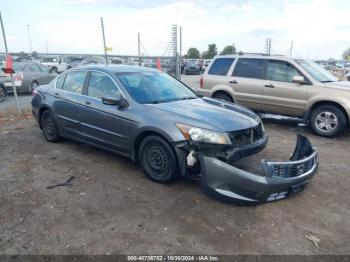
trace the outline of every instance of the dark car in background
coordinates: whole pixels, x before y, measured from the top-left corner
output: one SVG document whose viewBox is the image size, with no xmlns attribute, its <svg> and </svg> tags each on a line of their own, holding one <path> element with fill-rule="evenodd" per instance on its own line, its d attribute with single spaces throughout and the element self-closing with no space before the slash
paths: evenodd
<svg viewBox="0 0 350 262">
<path fill-rule="evenodd" d="M 43 132 L 44 137 L 50 142 L 57 142 L 62 137 L 72 138 L 128 157 L 140 164 L 147 177 L 156 182 L 163 183 L 173 182 L 181 176 L 200 181 L 202 189 L 207 194 L 223 201 L 254 204 L 282 199 L 303 190 L 316 170 L 317 165 L 316 152 L 305 137 L 299 136 L 295 151 L 290 161 L 278 162 L 262 161 L 264 175 L 258 175 L 238 168 L 235 164 L 238 160 L 263 150 L 269 140 L 259 117 L 249 109 L 223 101 L 199 97 L 189 88 L 164 72 L 142 67 L 118 65 L 120 66 L 90 66 L 70 70 L 62 74 L 49 84 L 35 89 L 32 101 L 32 112 Z"/>
<path fill-rule="evenodd" d="M 18 92 L 32 92 L 37 86 L 49 83 L 53 79 L 58 75 L 55 73 L 50 73 L 48 68 L 38 63 L 32 62 L 14 62 L 13 67 L 15 72 L 14 77 L 14 81 Z M 11 78 L 9 74 L 5 74 L 1 69 L 0 72 L 0 80 L 6 88 L 8 93 L 13 92 Z"/>
<path fill-rule="evenodd" d="M 196 62 L 188 61 L 184 68 L 184 74 L 187 75 L 193 74 L 198 75 L 201 73 L 201 69 L 200 64 L 199 66 Z"/>
</svg>

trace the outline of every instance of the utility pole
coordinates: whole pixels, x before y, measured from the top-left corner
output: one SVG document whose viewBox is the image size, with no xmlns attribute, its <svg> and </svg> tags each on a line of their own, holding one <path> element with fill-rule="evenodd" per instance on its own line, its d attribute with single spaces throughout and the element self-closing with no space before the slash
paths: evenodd
<svg viewBox="0 0 350 262">
<path fill-rule="evenodd" d="M 29 48 L 30 54 L 32 51 L 32 46 L 31 37 L 30 26 L 31 25 L 27 24 L 27 30 L 28 36 Z"/>
<path fill-rule="evenodd" d="M 175 60 L 175 78 L 178 79 L 179 79 L 179 55 L 177 47 L 178 41 L 177 29 L 177 25 L 173 24 L 175 25 L 172 25 L 172 39 L 171 37 L 173 55 Z"/>
<path fill-rule="evenodd" d="M 141 66 L 141 43 L 140 38 L 140 34 L 138 31 L 138 54 L 139 62 L 139 66 Z"/>
<path fill-rule="evenodd" d="M 104 49 L 105 55 L 106 65 L 108 65 L 108 57 L 106 44 L 105 37 L 104 26 L 103 19 L 101 16 L 100 21 L 101 19 L 101 24 L 102 34 Z"/>
<path fill-rule="evenodd" d="M 179 70 L 178 68 L 179 72 L 179 80 L 181 80 L 181 75 L 182 59 L 182 27 L 180 27 L 179 30 Z"/>
<path fill-rule="evenodd" d="M 18 98 L 17 93 L 17 92 L 14 79 L 12 72 L 10 75 L 15 98 L 16 100 L 17 108 L 20 114 L 22 113 Z M 7 44 L 5 32 L 2 18 L 1 13 L 0 11 L 0 20 L 2 32 L 5 48 L 6 56 L 7 58 L 8 53 L 8 49 Z"/>
<path fill-rule="evenodd" d="M 292 40 L 291 44 L 289 56 L 292 56 L 293 48 L 293 42 Z"/>
</svg>

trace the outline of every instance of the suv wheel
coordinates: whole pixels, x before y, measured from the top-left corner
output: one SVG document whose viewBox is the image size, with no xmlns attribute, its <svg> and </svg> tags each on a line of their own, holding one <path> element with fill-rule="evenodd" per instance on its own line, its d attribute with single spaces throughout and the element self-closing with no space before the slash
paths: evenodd
<svg viewBox="0 0 350 262">
<path fill-rule="evenodd" d="M 345 131 L 346 125 L 346 118 L 344 114 L 341 110 L 334 106 L 330 105 L 323 105 L 325 106 L 320 106 L 313 110 L 311 114 L 311 126 L 314 132 L 319 135 L 326 137 L 335 137 L 341 134 Z"/>
<path fill-rule="evenodd" d="M 220 92 L 215 94 L 214 93 L 213 98 L 220 100 L 222 100 L 233 103 L 233 99 L 228 94 L 223 92 Z"/>
<path fill-rule="evenodd" d="M 60 135 L 59 137 L 58 129 L 53 116 L 51 112 L 47 110 L 42 113 L 40 121 L 45 139 L 50 142 L 56 142 L 60 140 Z"/>
<path fill-rule="evenodd" d="M 154 181 L 160 183 L 169 183 L 173 182 L 179 178 L 175 154 L 170 146 L 165 140 L 160 137 L 156 136 L 149 136 L 144 139 L 141 144 L 138 154 L 138 158 L 145 174 L 149 178 Z"/>
</svg>

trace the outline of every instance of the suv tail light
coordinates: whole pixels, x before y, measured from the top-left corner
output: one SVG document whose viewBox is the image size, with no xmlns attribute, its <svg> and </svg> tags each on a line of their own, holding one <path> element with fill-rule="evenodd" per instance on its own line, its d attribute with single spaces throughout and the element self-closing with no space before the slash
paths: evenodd
<svg viewBox="0 0 350 262">
<path fill-rule="evenodd" d="M 203 76 L 201 76 L 200 81 L 200 88 L 203 88 L 204 80 L 203 81 Z"/>
<path fill-rule="evenodd" d="M 15 74 L 15 81 L 22 81 L 24 77 L 23 78 L 23 73 L 19 72 Z"/>
</svg>

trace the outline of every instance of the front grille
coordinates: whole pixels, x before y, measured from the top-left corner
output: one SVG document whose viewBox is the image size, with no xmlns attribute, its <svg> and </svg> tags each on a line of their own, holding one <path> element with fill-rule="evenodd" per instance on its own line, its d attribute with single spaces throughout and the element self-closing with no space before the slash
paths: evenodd
<svg viewBox="0 0 350 262">
<path fill-rule="evenodd" d="M 311 170 L 313 167 L 315 163 L 316 159 L 313 157 L 306 161 L 293 164 L 290 163 L 280 164 L 277 163 L 272 166 L 272 171 L 273 175 L 282 178 L 290 178 L 298 176 L 303 174 Z"/>
<path fill-rule="evenodd" d="M 251 144 L 257 141 L 263 137 L 264 135 L 262 124 L 260 122 L 260 124 L 252 128 L 236 131 L 229 132 L 229 137 L 233 145 L 239 146 L 243 146 Z"/>
</svg>

